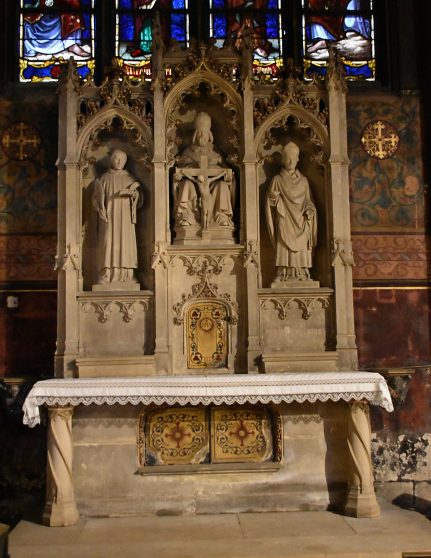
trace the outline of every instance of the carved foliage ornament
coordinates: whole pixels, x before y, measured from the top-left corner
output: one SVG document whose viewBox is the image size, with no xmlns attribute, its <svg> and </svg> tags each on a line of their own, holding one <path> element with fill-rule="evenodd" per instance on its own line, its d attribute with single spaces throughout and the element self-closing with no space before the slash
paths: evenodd
<svg viewBox="0 0 431 558">
<path fill-rule="evenodd" d="M 142 307 L 144 312 L 149 311 L 150 304 L 148 300 L 135 300 L 131 301 L 115 300 L 111 300 L 107 301 L 88 301 L 82 302 L 82 309 L 84 313 L 88 313 L 92 307 L 98 316 L 98 321 L 101 323 L 106 323 L 115 308 L 118 307 L 120 312 L 123 316 L 123 320 L 127 323 L 133 320 L 140 306 Z"/>
<path fill-rule="evenodd" d="M 311 316 L 316 307 L 316 304 L 319 303 L 323 309 L 329 308 L 329 301 L 328 297 L 319 296 L 315 297 L 299 296 L 285 296 L 281 297 L 272 297 L 262 301 L 261 306 L 265 310 L 267 301 L 271 302 L 278 313 L 279 320 L 285 320 L 288 316 L 288 311 L 292 309 L 292 303 L 295 303 L 302 312 L 302 318 L 307 321 Z"/>
<path fill-rule="evenodd" d="M 352 250 L 351 241 L 345 241 L 341 239 L 334 239 L 332 249 L 332 266 L 334 267 L 340 264 L 344 266 L 349 267 L 355 266 L 354 256 Z"/>
<path fill-rule="evenodd" d="M 284 73 L 287 77 L 280 79 L 277 83 L 262 94 L 257 94 L 255 98 L 254 107 L 254 122 L 255 128 L 258 128 L 267 117 L 274 112 L 281 106 L 290 105 L 297 106 L 311 114 L 324 125 L 327 126 L 328 120 L 328 111 L 325 100 L 326 94 L 321 84 L 316 76 L 309 82 L 305 82 L 298 78 L 302 70 L 298 67 L 295 67 L 289 58 Z"/>
<path fill-rule="evenodd" d="M 153 116 L 153 104 L 148 86 L 144 83 L 133 85 L 125 74 L 118 70 L 114 75 L 107 77 L 99 87 L 96 86 L 92 78 L 88 78 L 80 89 L 81 96 L 78 100 L 78 112 L 77 116 L 78 128 L 82 127 L 96 115 L 102 109 L 114 106 L 119 106 L 128 111 L 135 114 L 149 126 L 152 126 Z"/>
<path fill-rule="evenodd" d="M 202 71 L 213 72 L 231 83 L 237 82 L 239 88 L 240 56 L 232 51 L 234 50 L 220 49 L 208 49 L 204 44 L 197 49 L 193 45 L 185 51 L 183 61 L 167 63 L 164 67 L 164 72 L 163 87 L 167 92 L 180 81 L 193 72 Z M 168 51 L 167 57 L 170 56 Z M 226 56 L 219 56 L 223 54 Z"/>
<path fill-rule="evenodd" d="M 80 249 L 79 245 L 75 245 L 67 244 L 65 253 L 61 256 L 57 255 L 55 257 L 55 263 L 54 270 L 59 271 L 64 271 L 71 268 L 75 270 L 79 270 L 79 261 Z"/>
<path fill-rule="evenodd" d="M 81 164 L 84 175 L 89 165 L 93 165 L 97 162 L 95 158 L 91 156 L 91 153 L 101 147 L 104 142 L 101 137 L 101 131 L 112 134 L 116 128 L 128 134 L 130 143 L 141 148 L 141 154 L 136 158 L 136 162 L 142 165 L 149 166 L 152 155 L 153 147 L 150 133 L 148 129 L 138 129 L 135 123 L 129 120 L 126 116 L 119 114 L 114 115 L 110 114 L 107 118 L 100 122 L 96 129 L 92 131 L 86 139 L 81 152 Z"/>
<path fill-rule="evenodd" d="M 215 299 L 220 301 L 225 305 L 229 312 L 226 318 L 232 325 L 236 325 L 238 320 L 238 313 L 239 307 L 238 303 L 232 301 L 230 295 L 226 293 L 222 294 L 218 294 L 218 286 L 210 281 L 210 278 L 213 273 L 210 260 L 204 259 L 201 265 L 200 270 L 196 273 L 200 279 L 199 283 L 192 286 L 192 292 L 188 295 L 182 294 L 181 301 L 172 306 L 175 313 L 174 322 L 177 326 L 183 324 L 184 320 L 184 309 L 187 304 L 193 301 L 205 299 L 208 300 Z"/>
<path fill-rule="evenodd" d="M 324 141 L 316 131 L 310 121 L 303 119 L 300 115 L 288 113 L 281 117 L 268 128 L 259 143 L 258 151 L 259 159 L 261 163 L 265 160 L 271 159 L 272 155 L 270 154 L 274 146 L 279 144 L 279 140 L 273 135 L 273 130 L 278 129 L 284 131 L 286 135 L 291 135 L 293 130 L 297 128 L 305 130 L 310 141 L 317 149 L 315 153 L 310 156 L 310 161 L 314 161 L 320 165 L 324 166 Z"/>
<path fill-rule="evenodd" d="M 186 100 L 189 96 L 196 99 L 202 97 L 202 87 L 206 88 L 205 94 L 212 102 L 216 99 L 220 101 L 222 110 L 223 108 L 229 116 L 229 129 L 234 131 L 226 140 L 230 147 L 229 152 L 226 156 L 226 161 L 235 166 L 239 165 L 239 149 L 240 145 L 239 136 L 240 123 L 239 116 L 239 109 L 238 105 L 222 87 L 219 83 L 213 82 L 211 74 L 205 74 L 200 76 L 200 80 L 195 82 L 187 89 L 180 92 L 174 100 L 169 110 L 167 117 L 166 131 L 167 145 L 167 157 L 168 163 L 173 163 L 178 153 L 180 142 L 177 134 L 178 126 L 183 123 L 184 119 L 183 115 L 185 109 L 188 107 L 193 114 L 195 112 L 193 108 Z"/>
</svg>

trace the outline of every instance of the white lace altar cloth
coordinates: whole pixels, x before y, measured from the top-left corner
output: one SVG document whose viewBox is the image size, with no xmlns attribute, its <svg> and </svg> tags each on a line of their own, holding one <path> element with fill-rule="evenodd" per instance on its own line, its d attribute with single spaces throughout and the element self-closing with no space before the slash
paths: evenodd
<svg viewBox="0 0 431 558">
<path fill-rule="evenodd" d="M 246 374 L 195 376 L 131 377 L 116 378 L 110 377 L 71 379 L 53 379 L 37 382 L 28 395 L 23 406 L 25 424 L 32 427 L 40 423 L 39 406 L 91 405 L 140 404 L 173 405 L 271 403 L 311 402 L 366 400 L 391 412 L 393 407 L 388 388 L 384 379 L 380 374 L 360 371 L 351 372 L 310 372 L 254 375 Z"/>
</svg>

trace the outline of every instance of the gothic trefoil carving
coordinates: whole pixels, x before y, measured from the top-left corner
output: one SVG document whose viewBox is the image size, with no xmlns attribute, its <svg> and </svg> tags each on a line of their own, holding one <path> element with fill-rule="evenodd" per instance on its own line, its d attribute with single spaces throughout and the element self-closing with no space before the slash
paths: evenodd
<svg viewBox="0 0 431 558">
<path fill-rule="evenodd" d="M 88 313 L 92 307 L 98 316 L 98 321 L 101 323 L 106 323 L 114 310 L 115 306 L 118 306 L 120 312 L 123 316 L 123 321 L 127 323 L 132 322 L 140 305 L 145 313 L 150 308 L 150 304 L 148 300 L 136 300 L 132 301 L 114 300 L 110 300 L 108 301 L 87 301 L 82 303 L 82 309 L 84 313 Z"/>
<path fill-rule="evenodd" d="M 261 307 L 265 310 L 267 302 L 272 302 L 280 320 L 286 320 L 288 316 L 288 311 L 292 309 L 292 303 L 296 303 L 298 308 L 302 311 L 302 318 L 307 321 L 311 316 L 316 307 L 316 303 L 320 303 L 323 309 L 327 309 L 329 306 L 329 298 L 321 296 L 316 297 L 296 296 L 287 296 L 285 297 L 272 297 L 263 301 Z"/>
</svg>

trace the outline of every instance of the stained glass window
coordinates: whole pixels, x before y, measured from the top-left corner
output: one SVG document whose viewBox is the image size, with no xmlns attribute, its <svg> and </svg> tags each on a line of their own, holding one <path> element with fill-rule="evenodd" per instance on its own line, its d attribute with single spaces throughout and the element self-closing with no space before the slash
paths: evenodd
<svg viewBox="0 0 431 558">
<path fill-rule="evenodd" d="M 314 73 L 325 76 L 328 58 L 328 47 L 331 43 L 336 47 L 337 51 L 343 62 L 347 79 L 355 80 L 362 79 L 375 80 L 374 34 L 373 25 L 373 9 L 372 0 L 302 0 L 303 12 L 303 41 L 305 74 L 309 76 Z"/>
<path fill-rule="evenodd" d="M 281 0 L 210 0 L 210 34 L 218 48 L 229 45 L 236 49 L 241 48 L 244 36 L 248 33 L 253 51 L 253 69 L 256 74 L 276 75 L 282 63 L 282 27 Z"/>
<path fill-rule="evenodd" d="M 94 11 L 94 0 L 20 0 L 19 45 L 20 66 L 19 77 L 21 82 L 53 81 L 59 78 L 60 70 L 60 64 L 73 56 L 78 66 L 78 73 L 83 77 L 94 73 L 94 36 L 95 30 Z"/>
<path fill-rule="evenodd" d="M 116 55 L 119 63 L 130 77 L 151 79 L 151 49 L 153 37 L 153 29 L 155 14 L 158 14 L 162 38 L 165 44 L 172 44 L 174 40 L 181 48 L 189 45 L 189 25 L 188 0 L 116 0 Z"/>
</svg>

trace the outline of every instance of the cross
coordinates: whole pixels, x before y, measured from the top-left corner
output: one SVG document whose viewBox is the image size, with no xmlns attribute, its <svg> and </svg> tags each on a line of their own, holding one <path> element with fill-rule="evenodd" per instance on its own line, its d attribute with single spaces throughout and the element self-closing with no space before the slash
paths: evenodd
<svg viewBox="0 0 431 558">
<path fill-rule="evenodd" d="M 212 182 L 211 178 L 217 177 L 217 178 L 224 174 L 224 177 L 227 178 L 226 174 L 230 177 L 231 173 L 231 169 L 224 169 L 220 167 L 209 168 L 208 163 L 208 156 L 204 155 L 201 155 L 200 162 L 200 167 L 196 168 L 189 168 L 189 167 L 182 169 L 185 177 L 193 178 L 202 176 L 204 179 L 204 183 L 207 187 L 211 181 Z"/>
<path fill-rule="evenodd" d="M 384 159 L 392 155 L 398 146 L 399 138 L 397 134 L 390 131 L 385 123 L 381 121 L 378 121 L 373 124 L 371 129 L 367 132 L 361 140 L 363 144 L 372 155 L 380 159 Z"/>
<path fill-rule="evenodd" d="M 19 160 L 22 161 L 32 156 L 37 150 L 41 141 L 40 137 L 32 127 L 23 122 L 21 122 L 10 127 L 3 136 L 2 143 L 6 151 Z"/>
</svg>

